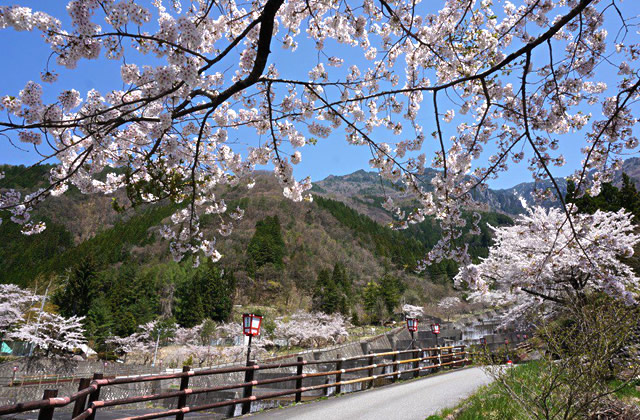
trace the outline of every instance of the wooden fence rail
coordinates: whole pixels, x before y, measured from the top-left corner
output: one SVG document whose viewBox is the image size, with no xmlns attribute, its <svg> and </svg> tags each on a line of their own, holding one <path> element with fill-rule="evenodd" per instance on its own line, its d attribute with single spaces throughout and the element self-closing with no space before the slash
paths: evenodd
<svg viewBox="0 0 640 420">
<path fill-rule="evenodd" d="M 159 374 L 134 377 L 112 378 L 103 378 L 101 374 L 95 374 L 91 383 L 87 378 L 81 382 L 78 392 L 66 397 L 57 397 L 57 390 L 46 390 L 43 399 L 4 406 L 0 406 L 0 416 L 35 410 L 39 410 L 39 419 L 48 420 L 53 418 L 54 410 L 74 403 L 74 408 L 69 418 L 74 420 L 93 419 L 99 409 L 137 403 L 177 398 L 177 408 L 126 418 L 139 420 L 172 417 L 182 420 L 186 413 L 195 412 L 233 405 L 241 405 L 243 414 L 250 412 L 252 402 L 267 399 L 289 396 L 294 396 L 296 402 L 300 401 L 303 393 L 311 391 L 324 390 L 325 396 L 330 388 L 334 388 L 335 393 L 340 393 L 346 385 L 361 383 L 364 389 L 368 383 L 373 388 L 377 379 L 388 378 L 394 383 L 402 374 L 410 373 L 416 378 L 421 372 L 435 370 L 445 367 L 453 368 L 463 366 L 468 362 L 468 354 L 465 350 L 465 346 L 450 346 L 375 353 L 352 357 L 327 360 L 304 360 L 301 356 L 294 362 L 262 365 L 251 362 L 246 366 L 240 366 L 192 371 L 186 366 L 181 373 Z M 100 400 L 100 389 L 110 386 L 165 380 L 180 379 L 180 390 L 108 400 Z M 189 379 L 193 377 L 205 376 L 245 372 L 244 382 L 201 388 L 189 388 Z M 242 397 L 212 403 L 191 406 L 187 405 L 188 396 L 235 389 L 242 390 Z M 290 368 L 296 368 L 296 373 L 281 377 L 257 380 L 254 379 L 255 372 L 273 369 Z M 256 386 L 280 383 L 295 381 L 295 388 L 255 395 L 253 391 Z M 316 372 L 304 372 L 304 366 L 321 365 L 334 365 L 336 369 Z M 304 378 L 326 377 L 325 384 L 303 386 Z M 347 380 L 343 380 L 343 374 L 366 371 L 365 376 Z M 364 360 L 366 365 L 347 368 L 342 368 L 346 362 Z M 410 354 L 410 358 L 402 360 L 398 357 L 403 354 Z M 408 369 L 400 370 L 401 365 L 408 365 Z M 376 375 L 374 369 L 381 369 L 381 373 Z M 375 363 L 376 359 L 382 359 L 379 363 Z M 385 373 L 387 367 L 392 368 Z"/>
</svg>

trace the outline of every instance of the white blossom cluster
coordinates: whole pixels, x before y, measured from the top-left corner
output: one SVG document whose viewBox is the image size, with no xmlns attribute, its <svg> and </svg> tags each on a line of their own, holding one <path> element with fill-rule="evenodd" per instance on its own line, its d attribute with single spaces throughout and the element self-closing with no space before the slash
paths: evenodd
<svg viewBox="0 0 640 420">
<path fill-rule="evenodd" d="M 12 284 L 0 284 L 0 338 L 4 338 L 8 334 L 20 324 L 26 322 L 25 315 L 29 310 L 41 297 L 29 291 Z"/>
<path fill-rule="evenodd" d="M 234 220 L 217 194 L 223 186 L 253 185 L 251 174 L 257 165 L 271 164 L 287 198 L 310 201 L 311 179 L 295 179 L 292 166 L 301 162 L 303 147 L 340 135 L 350 144 L 368 147 L 373 154 L 369 165 L 416 197 L 419 206 L 407 213 L 388 203 L 398 217 L 395 227 L 403 228 L 432 216 L 440 221 L 444 236 L 425 259 L 424 265 L 450 257 L 465 266 L 471 261 L 460 239 L 466 222 L 461 209 L 475 204 L 470 193 L 518 162 L 526 161 L 536 181 L 553 180 L 552 168 L 566 163 L 558 147 L 568 133 L 585 132 L 583 167 L 573 175 L 579 194 L 598 194 L 601 183 L 610 180 L 625 150 L 635 150 L 639 142 L 634 134 L 640 85 L 637 62 L 640 52 L 638 34 L 610 2 L 597 0 L 443 1 L 435 14 L 425 2 L 387 1 L 330 2 L 323 0 L 261 0 L 253 2 L 194 0 L 184 9 L 178 2 L 170 7 L 157 0 L 149 6 L 121 0 L 72 0 L 67 7 L 71 26 L 45 13 L 18 6 L 0 6 L 0 28 L 40 32 L 53 51 L 52 65 L 73 69 L 80 60 L 109 59 L 121 61 L 122 87 L 109 92 L 64 90 L 52 104 L 43 102 L 43 85 L 30 80 L 20 92 L 0 97 L 0 110 L 7 115 L 0 122 L 0 133 L 38 149 L 46 141 L 52 152 L 39 152 L 60 162 L 51 172 L 49 187 L 24 197 L 11 189 L 0 194 L 0 209 L 10 210 L 13 221 L 24 225 L 25 234 L 41 231 L 45 225 L 30 222 L 28 214 L 44 196 L 62 194 L 70 183 L 84 193 L 110 193 L 126 186 L 135 192 L 131 200 L 149 202 L 169 199 L 186 204 L 162 231 L 176 260 L 191 252 L 219 260 L 215 237 L 205 237 L 198 224 L 201 214 L 218 214 L 221 237 L 231 232 Z M 317 60 L 270 60 L 270 52 L 279 45 L 292 52 L 300 45 L 318 48 Z M 236 138 L 253 132 L 256 142 L 241 157 Z M 440 170 L 427 187 L 421 178 L 427 165 Z M 57 72 L 47 67 L 42 73 L 42 83 L 56 82 Z M 620 26 L 620 34 L 610 34 L 602 27 L 606 19 Z M 536 193 L 541 200 L 561 191 L 540 190 Z M 479 214 L 474 216 L 470 232 L 478 233 Z M 610 84 L 604 84 L 599 75 L 611 72 Z M 130 60 L 147 54 L 155 60 Z"/>
<path fill-rule="evenodd" d="M 104 342 L 112 345 L 116 353 L 128 354 L 133 353 L 145 356 L 147 359 L 154 350 L 157 337 L 157 333 L 154 333 L 157 325 L 157 321 L 151 321 L 151 322 L 138 326 L 138 331 L 126 337 L 113 336 Z"/>
<path fill-rule="evenodd" d="M 287 340 L 289 345 L 307 347 L 320 347 L 343 342 L 348 336 L 347 327 L 351 324 L 340 314 L 309 313 L 307 312 L 299 311 L 289 316 L 280 318 L 276 320 L 276 328 L 274 332 L 274 338 Z"/>
<path fill-rule="evenodd" d="M 14 340 L 23 341 L 29 343 L 42 350 L 48 352 L 70 353 L 87 343 L 84 333 L 85 332 L 83 324 L 84 317 L 79 317 L 75 316 L 68 318 L 48 312 L 42 311 L 32 322 L 21 325 L 16 331 L 10 333 L 9 337 Z"/>
<path fill-rule="evenodd" d="M 203 329 L 206 321 L 191 328 L 181 327 L 176 328 L 170 339 L 171 344 L 178 345 L 171 352 L 168 360 L 181 363 L 191 358 L 198 367 L 227 363 L 232 363 L 240 361 L 246 356 L 246 346 L 214 346 L 203 337 Z M 105 341 L 112 346 L 115 352 L 126 356 L 134 355 L 148 362 L 153 356 L 158 336 L 158 320 L 138 326 L 138 331 L 126 337 L 113 337 Z M 230 322 L 216 325 L 213 337 L 208 338 L 235 337 L 242 336 L 242 324 Z M 252 353 L 257 357 L 266 353 L 265 346 L 273 345 L 272 341 L 261 336 L 252 341 Z"/>
<path fill-rule="evenodd" d="M 460 298 L 456 296 L 450 296 L 442 299 L 438 304 L 438 308 L 445 310 L 449 310 L 454 308 L 462 303 Z"/>
<path fill-rule="evenodd" d="M 423 316 L 424 314 L 424 308 L 420 306 L 412 305 L 408 304 L 404 304 L 402 307 L 402 311 L 406 317 L 414 318 L 418 318 Z"/>
<path fill-rule="evenodd" d="M 512 321 L 543 302 L 553 305 L 567 303 L 591 291 L 602 291 L 629 304 L 637 302 L 640 280 L 629 266 L 620 259 L 634 255 L 634 247 L 640 240 L 631 221 L 631 216 L 623 210 L 612 212 L 597 211 L 593 214 L 573 214 L 570 221 L 560 209 L 547 209 L 537 206 L 531 206 L 526 215 L 522 215 L 513 226 L 494 228 L 495 243 L 490 249 L 489 256 L 478 264 L 463 267 L 455 279 L 457 285 L 466 283 L 475 291 L 470 298 L 477 300 L 486 299 L 494 304 L 510 306 L 511 310 L 506 317 L 506 321 Z"/>
<path fill-rule="evenodd" d="M 12 284 L 0 284 L 0 338 L 26 342 L 44 351 L 49 352 L 69 353 L 86 343 L 82 321 L 84 317 L 74 317 L 68 318 L 41 310 L 39 304 L 43 297 Z"/>
</svg>

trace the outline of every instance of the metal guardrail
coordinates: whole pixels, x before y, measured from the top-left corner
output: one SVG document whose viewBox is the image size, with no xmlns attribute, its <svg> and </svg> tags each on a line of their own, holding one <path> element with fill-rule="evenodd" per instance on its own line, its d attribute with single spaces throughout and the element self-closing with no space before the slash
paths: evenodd
<svg viewBox="0 0 640 420">
<path fill-rule="evenodd" d="M 42 400 L 24 402 L 0 407 L 0 416 L 35 410 L 40 410 L 38 419 L 52 420 L 55 409 L 75 403 L 70 418 L 74 420 L 94 419 L 97 411 L 104 408 L 178 397 L 177 408 L 126 418 L 139 420 L 169 417 L 175 416 L 176 420 L 182 420 L 186 413 L 210 410 L 215 408 L 241 404 L 243 415 L 250 412 L 252 402 L 262 400 L 294 395 L 296 403 L 302 400 L 302 393 L 318 390 L 325 390 L 325 395 L 332 386 L 337 394 L 341 393 L 341 388 L 346 385 L 362 383 L 372 388 L 378 378 L 390 378 L 393 383 L 403 374 L 412 373 L 414 377 L 418 377 L 421 371 L 437 370 L 443 367 L 453 368 L 463 366 L 469 362 L 464 346 L 449 346 L 374 353 L 358 356 L 328 360 L 306 360 L 299 355 L 296 362 L 274 364 L 258 364 L 252 361 L 246 366 L 237 366 L 225 368 L 193 370 L 186 366 L 178 373 L 116 378 L 103 378 L 102 374 L 94 374 L 93 380 L 86 378 L 81 380 L 78 392 L 67 397 L 57 397 L 57 390 L 45 390 Z M 175 391 L 108 400 L 100 400 L 101 389 L 108 386 L 167 380 L 180 378 L 180 389 Z M 189 388 L 189 378 L 196 377 L 232 373 L 245 372 L 244 382 L 194 389 Z M 242 397 L 218 402 L 193 406 L 186 405 L 189 395 L 193 395 L 233 389 L 243 389 Z M 296 373 L 288 376 L 259 380 L 254 380 L 255 371 L 296 367 Z M 257 386 L 285 382 L 295 380 L 295 388 L 258 395 L 254 395 L 253 388 Z M 335 364 L 334 370 L 304 373 L 304 366 L 322 365 Z M 327 378 L 325 384 L 303 386 L 304 379 L 314 377 L 333 377 L 333 383 Z M 342 374 L 367 371 L 366 376 L 343 381 Z M 344 362 L 362 360 L 366 358 L 366 365 L 343 369 Z M 410 354 L 410 359 L 398 360 L 401 354 Z M 411 364 L 409 369 L 400 370 L 400 365 Z M 382 368 L 382 373 L 374 375 L 377 368 Z M 420 362 L 427 362 L 427 366 L 420 366 Z M 391 367 L 391 372 L 385 372 L 387 367 Z M 381 363 L 373 363 L 381 358 Z M 390 357 L 391 361 L 383 360 Z"/>
</svg>

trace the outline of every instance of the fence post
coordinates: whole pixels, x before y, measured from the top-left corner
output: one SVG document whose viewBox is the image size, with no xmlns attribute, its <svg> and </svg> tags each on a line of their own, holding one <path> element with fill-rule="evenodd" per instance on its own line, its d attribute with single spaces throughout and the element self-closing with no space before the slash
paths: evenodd
<svg viewBox="0 0 640 420">
<path fill-rule="evenodd" d="M 98 400 L 100 396 L 100 388 L 98 385 L 98 388 L 90 394 L 89 393 L 89 397 L 87 405 L 90 406 L 91 403 Z M 94 420 L 95 418 L 96 413 L 96 409 L 94 409 L 91 414 L 86 418 L 89 420 Z M 103 378 L 103 374 L 101 373 L 94 373 L 93 378 L 94 380 Z"/>
<path fill-rule="evenodd" d="M 463 360 L 467 359 L 465 350 L 466 346 L 464 345 L 463 344 L 460 348 L 460 352 L 463 353 L 460 355 L 460 359 Z M 463 362 L 462 365 L 463 366 L 464 366 L 468 363 Z"/>
<path fill-rule="evenodd" d="M 245 371 L 245 383 L 251 383 L 254 379 L 255 369 L 249 369 Z M 242 403 L 242 415 L 250 413 L 251 405 L 251 401 L 247 401 Z M 248 398 L 252 396 L 252 391 L 253 385 L 248 385 L 244 387 L 243 394 L 243 398 Z M 256 365 L 256 362 L 250 360 L 247 364 L 248 367 L 252 367 Z"/>
<path fill-rule="evenodd" d="M 368 360 L 367 358 L 368 364 L 369 366 L 373 365 L 374 360 L 374 356 L 369 356 Z M 374 374 L 374 369 L 372 366 L 369 370 L 368 368 L 368 375 L 369 377 L 373 377 Z M 374 380 L 373 378 L 370 380 L 370 384 L 369 387 L 372 388 L 374 387 Z M 373 354 L 373 350 L 369 350 L 369 354 Z"/>
<path fill-rule="evenodd" d="M 77 417 L 85 409 L 85 405 L 87 397 L 88 396 L 84 395 L 76 400 L 74 404 L 73 412 L 72 413 L 72 417 Z M 87 378 L 81 378 L 79 383 L 78 392 L 86 388 L 90 385 L 91 379 Z"/>
<path fill-rule="evenodd" d="M 54 412 L 55 407 L 51 406 L 47 407 L 44 407 L 39 410 L 38 420 L 52 420 Z M 47 399 L 56 397 L 58 393 L 58 389 L 53 389 L 51 390 L 45 390 L 43 396 L 43 400 L 47 400 Z"/>
<path fill-rule="evenodd" d="M 337 353 L 336 357 L 338 360 L 336 364 L 336 370 L 339 371 L 336 375 L 335 380 L 338 383 L 342 381 L 342 374 L 341 370 L 343 369 L 343 363 L 341 359 L 341 355 Z M 341 385 L 336 385 L 335 392 L 336 395 L 341 393 Z"/>
<path fill-rule="evenodd" d="M 186 406 L 187 394 L 183 395 L 179 395 L 177 403 L 177 408 L 180 409 Z M 180 384 L 180 390 L 183 391 L 188 388 L 189 380 L 189 376 L 182 376 Z M 181 412 L 176 415 L 176 420 L 184 420 L 184 413 Z M 190 366 L 183 366 L 183 373 L 190 372 Z"/>
<path fill-rule="evenodd" d="M 9 386 L 14 386 L 15 376 L 16 378 L 16 373 L 18 369 L 17 365 L 16 367 L 15 365 L 12 370 L 12 376 L 11 381 Z"/>
<path fill-rule="evenodd" d="M 393 367 L 393 372 L 397 374 L 393 375 L 392 376 L 392 382 L 395 383 L 399 378 L 399 374 L 396 373 L 399 371 L 399 365 L 397 364 L 398 360 L 398 355 L 399 354 L 395 353 L 392 360 L 394 362 Z"/>
<path fill-rule="evenodd" d="M 416 350 L 412 352 L 412 355 L 415 360 L 416 359 L 420 357 L 420 350 Z M 419 367 L 419 361 L 414 361 L 413 364 L 413 369 L 418 369 Z M 415 378 L 419 377 L 420 372 L 419 370 L 415 370 L 413 373 L 413 377 Z"/>
<path fill-rule="evenodd" d="M 303 362 L 304 360 L 302 356 L 298 356 L 297 359 L 298 364 L 297 369 L 296 375 L 300 377 L 303 373 Z M 298 389 L 302 388 L 303 381 L 302 378 L 298 378 L 297 380 L 296 378 L 296 389 Z M 301 401 L 302 396 L 302 392 L 298 391 L 295 395 L 295 402 L 297 403 Z"/>
</svg>

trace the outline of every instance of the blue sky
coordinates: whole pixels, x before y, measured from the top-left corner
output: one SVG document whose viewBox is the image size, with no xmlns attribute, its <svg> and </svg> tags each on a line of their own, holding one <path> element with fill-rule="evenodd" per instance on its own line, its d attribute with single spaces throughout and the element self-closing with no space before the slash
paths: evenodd
<svg viewBox="0 0 640 420">
<path fill-rule="evenodd" d="M 16 95 L 29 80 L 39 81 L 40 73 L 44 68 L 50 51 L 38 32 L 16 32 L 12 30 L 0 30 L 0 43 L 3 47 L 4 66 L 0 66 L 0 95 Z M 303 157 L 302 163 L 295 168 L 296 177 L 311 176 L 312 180 L 317 181 L 331 174 L 338 175 L 350 173 L 360 169 L 369 169 L 368 161 L 371 157 L 368 148 L 348 145 L 341 134 L 336 133 L 327 139 L 320 139 L 315 147 L 310 145 L 302 149 Z M 45 85 L 45 100 L 53 100 L 61 90 L 75 88 L 84 96 L 88 90 L 94 88 L 105 94 L 110 90 L 122 86 L 119 74 L 120 62 L 101 59 L 92 61 L 82 60 L 75 70 L 69 71 L 53 65 L 60 74 L 59 81 L 53 85 Z M 295 53 L 283 50 L 275 42 L 272 48 L 271 61 L 276 63 L 282 75 L 303 77 L 310 67 L 308 63 L 317 61 L 317 50 L 303 42 Z M 584 133 L 574 133 L 563 137 L 559 151 L 565 155 L 567 165 L 554 171 L 557 176 L 567 176 L 579 167 L 582 158 L 580 147 L 584 145 L 583 138 Z M 39 159 L 34 150 L 20 150 L 10 145 L 6 139 L 0 137 L 0 163 L 19 164 L 31 164 Z M 518 165 L 511 164 L 509 171 L 489 183 L 492 188 L 507 188 L 521 182 L 531 181 L 525 162 Z M 42 10 L 62 19 L 64 27 L 68 20 L 65 9 L 66 0 L 15 1 L 36 10 Z M 433 114 L 430 97 L 425 95 L 423 106 L 425 133 L 433 131 Z M 258 139 L 249 132 L 230 132 L 230 139 L 242 144 L 255 145 Z M 154 64 L 153 58 L 127 55 L 127 61 L 139 64 Z M 633 0 L 621 4 L 622 10 L 631 14 L 638 14 L 638 7 Z M 429 160 L 437 145 L 428 135 L 424 148 Z M 451 124 L 445 128 L 445 138 L 454 133 L 454 126 Z M 602 76 L 603 81 L 613 80 L 606 72 L 611 71 L 608 67 Z M 617 25 L 609 29 L 610 34 L 617 30 Z M 304 63 L 303 71 L 298 68 L 297 63 Z M 442 114 L 447 108 L 445 102 L 441 106 Z M 0 0 L 0 4 L 10 3 Z"/>
</svg>

